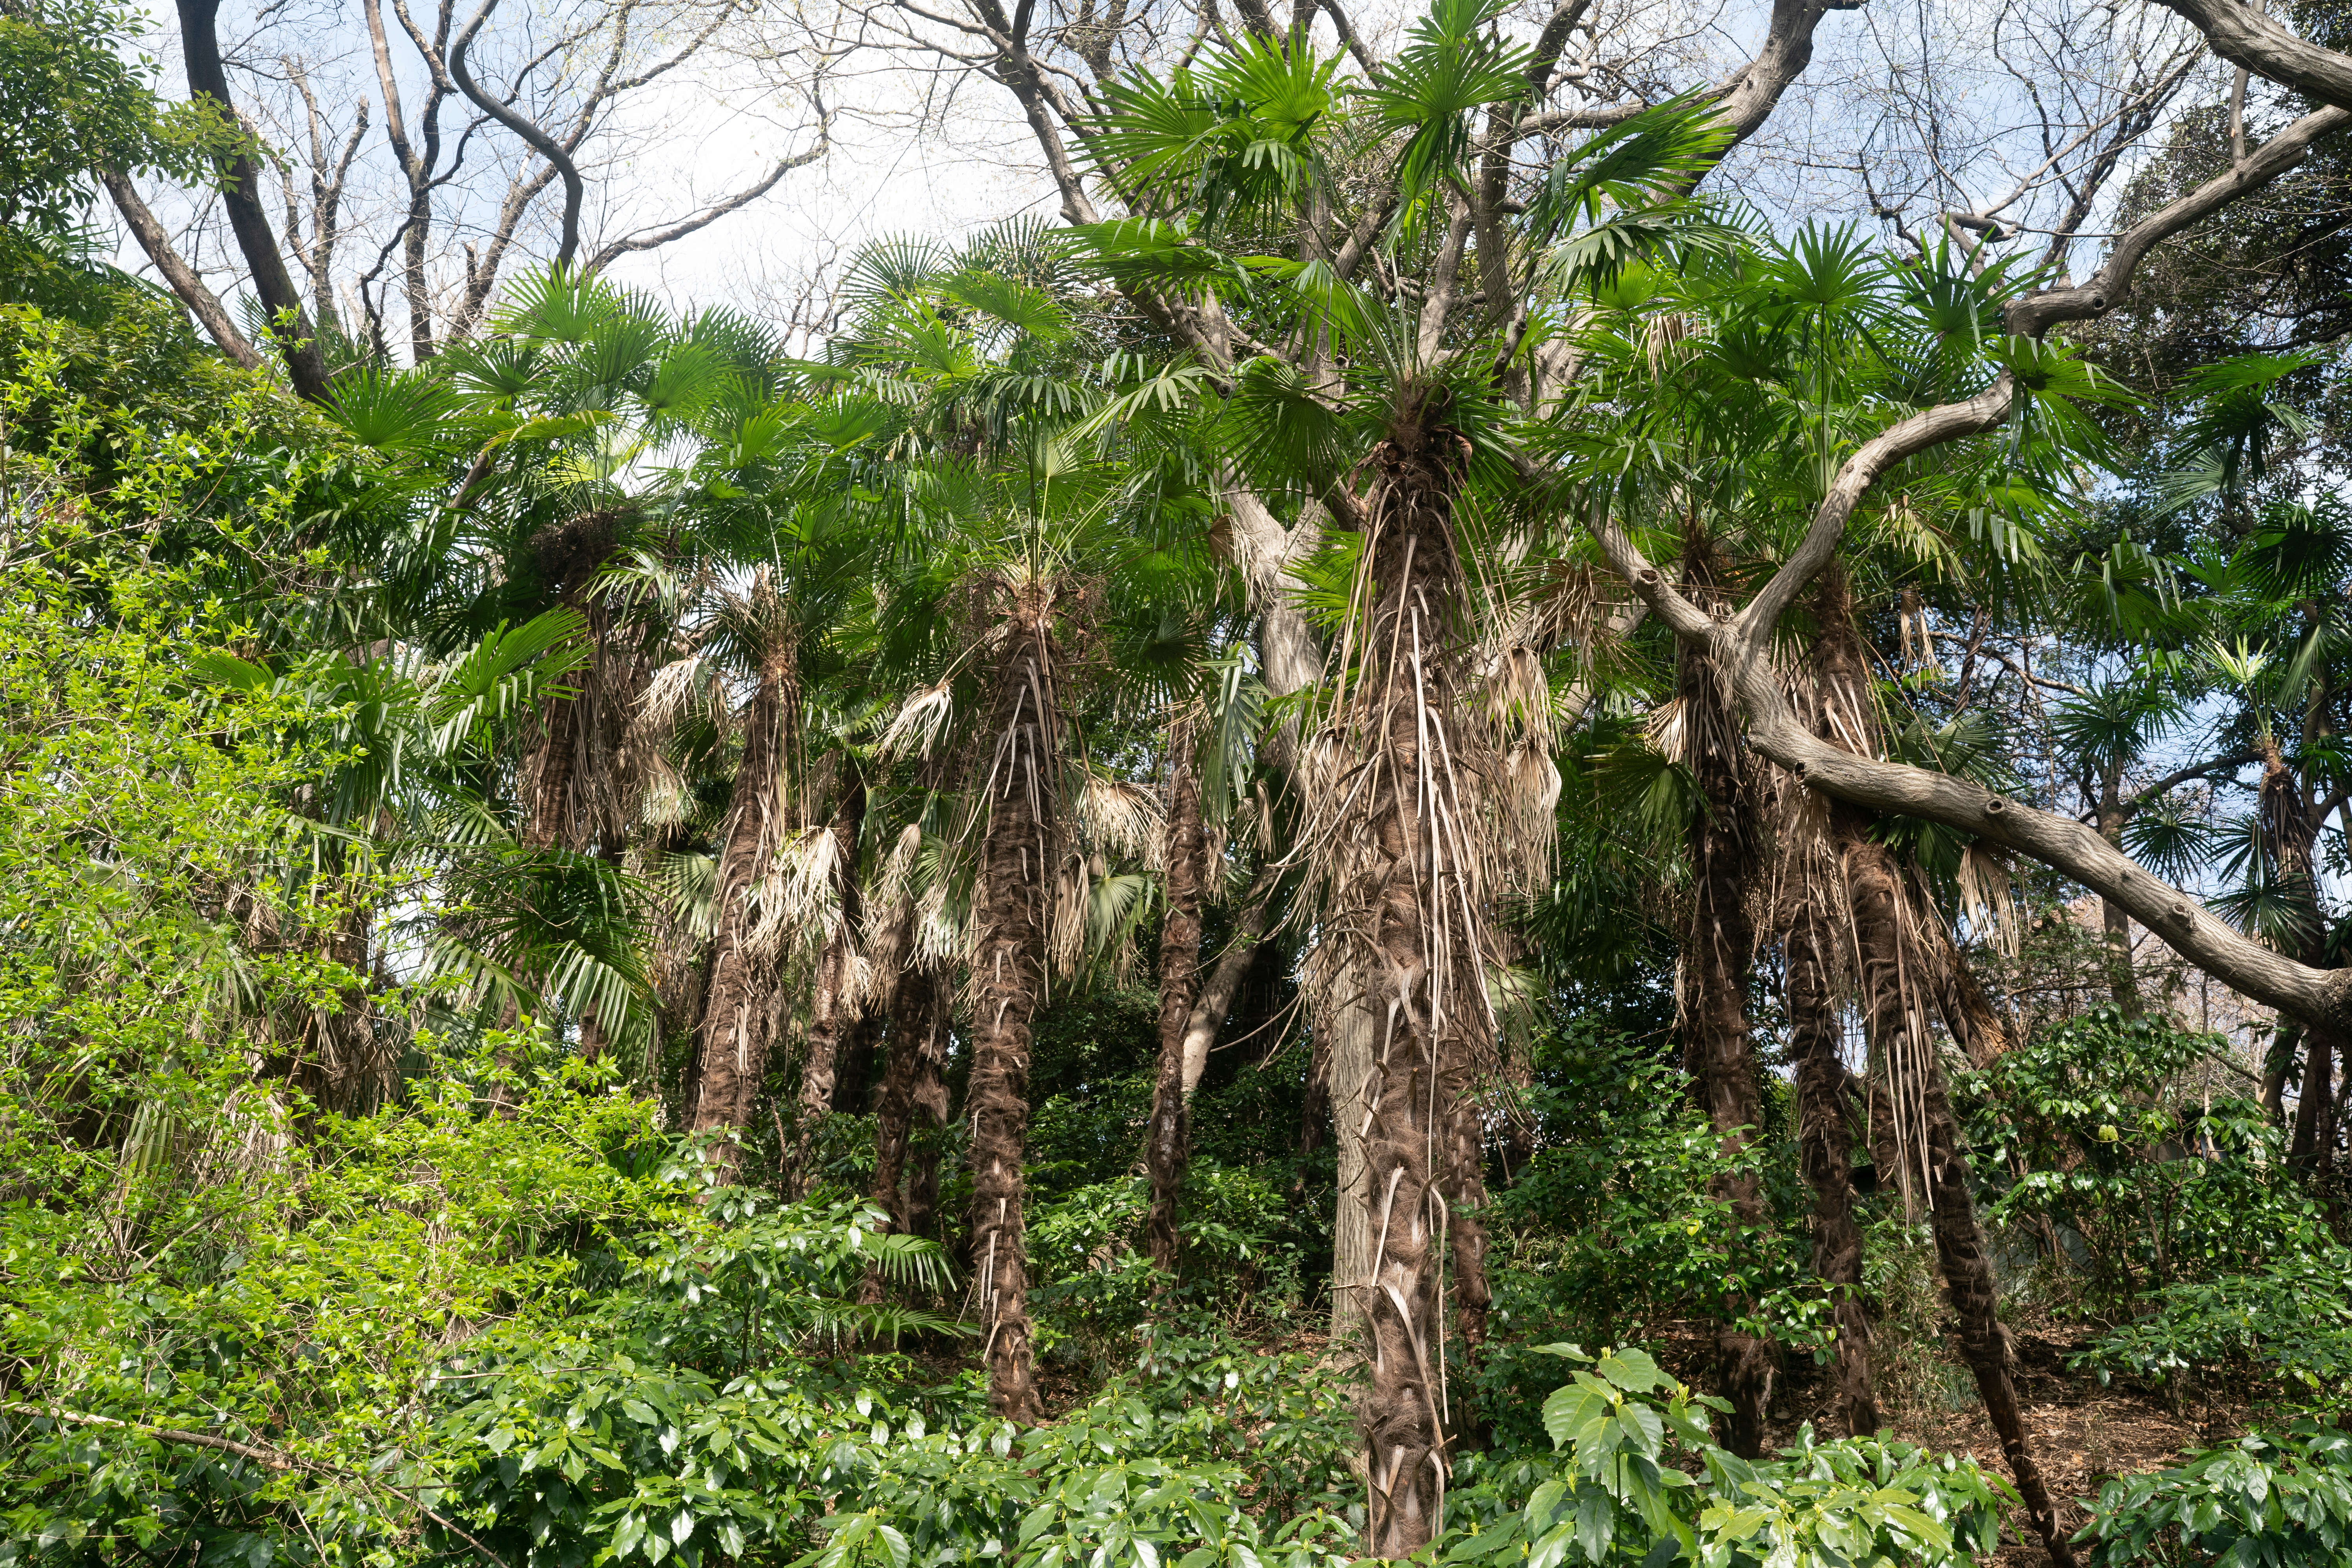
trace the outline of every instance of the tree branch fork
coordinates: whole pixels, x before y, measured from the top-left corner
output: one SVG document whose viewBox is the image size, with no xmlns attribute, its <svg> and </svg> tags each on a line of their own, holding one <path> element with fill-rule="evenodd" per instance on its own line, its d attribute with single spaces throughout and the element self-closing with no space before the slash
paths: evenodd
<svg viewBox="0 0 2352 1568">
<path fill-rule="evenodd" d="M 1757 752 L 1832 798 L 1885 814 L 1914 816 L 1968 832 L 2048 866 L 2111 900 L 2197 965 L 2244 994 L 2316 1027 L 2352 1030 L 2352 970 L 2326 970 L 2303 964 L 2236 931 L 2184 891 L 2152 875 L 2081 822 L 2000 795 L 1950 774 L 1845 752 L 1818 738 L 1791 710 L 1768 654 L 1781 616 L 1834 554 L 1854 511 L 1879 479 L 1909 459 L 1941 445 L 1996 428 L 2011 416 L 2020 388 L 2006 371 L 1974 395 L 1914 414 L 1865 442 L 1843 462 L 1797 548 L 1744 609 L 1722 619 L 1685 597 L 1641 552 L 1614 516 L 1596 517 L 1593 531 L 1613 570 L 1682 639 L 1708 652 L 1727 671 L 1744 710 L 1748 742 Z M 2147 218 L 2118 238 L 2102 269 L 2083 285 L 2040 290 L 2009 304 L 2004 323 L 2014 335 L 2039 339 L 2057 324 L 2101 316 L 2126 299 L 2133 272 L 2157 245 L 2298 166 L 2318 142 L 2352 124 L 2352 110 L 2333 105 L 2305 115 L 2214 178 Z M 2352 60 L 2346 61 L 2345 97 L 2352 101 Z"/>
</svg>

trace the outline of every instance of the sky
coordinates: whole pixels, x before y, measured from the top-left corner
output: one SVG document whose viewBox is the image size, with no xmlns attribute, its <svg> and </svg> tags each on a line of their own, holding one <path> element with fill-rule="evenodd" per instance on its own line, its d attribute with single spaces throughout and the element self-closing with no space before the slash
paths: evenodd
<svg viewBox="0 0 2352 1568">
<path fill-rule="evenodd" d="M 1003 88 L 930 73 L 913 56 L 839 47 L 851 29 L 873 30 L 832 0 L 777 0 L 727 20 L 698 59 L 632 97 L 599 132 L 586 227 L 592 243 L 643 223 L 669 221 L 814 142 L 809 90 L 816 56 L 825 57 L 821 93 L 834 114 L 833 149 L 822 162 L 789 174 L 765 198 L 683 241 L 617 261 L 611 275 L 677 306 L 725 302 L 774 318 L 803 318 L 858 246 L 883 236 L 924 235 L 950 240 L 1021 213 L 1055 214 L 1034 142 Z M 2043 155 L 2023 94 L 2002 61 L 2023 65 L 2046 100 L 2095 124 L 2101 84 L 2180 45 L 2185 36 L 2164 11 L 2074 0 L 1876 0 L 1823 21 L 1812 65 L 1766 130 L 1711 185 L 1756 205 L 1784 228 L 1807 220 L 1873 223 L 1855 163 L 1866 150 L 1879 195 L 1911 193 L 1915 226 L 1940 201 L 1965 207 L 1995 199 Z M 331 150 L 364 104 L 372 111 L 346 192 L 347 256 L 373 256 L 403 208 L 358 0 L 269 0 L 259 11 L 230 0 L 221 30 L 239 89 L 267 137 L 303 158 L 309 138 L 294 79 L 313 89 Z M 1599 0 L 1594 16 L 1650 90 L 1719 79 L 1763 35 L 1764 0 Z M 477 49 L 478 73 L 489 80 L 584 7 L 522 8 L 507 0 Z M 642 0 L 637 38 L 657 53 L 688 34 L 714 0 Z M 187 243 L 226 295 L 238 286 L 213 221 Z M 517 166 L 522 150 L 509 134 L 492 127 L 468 148 L 473 168 Z M 1407 20 L 1402 0 L 1389 0 L 1354 18 L 1376 48 Z M 184 90 L 167 16 L 151 37 L 166 93 Z M 395 28 L 393 47 L 412 120 L 424 83 L 421 66 Z M 554 201 L 544 196 L 527 223 L 522 243 L 543 256 L 553 249 Z M 152 191 L 150 201 L 173 224 L 205 215 L 187 199 Z M 2047 196 L 2021 201 L 2004 216 L 2047 222 L 2055 202 Z M 471 216 L 485 222 L 504 179 L 487 191 Z M 146 258 L 126 247 L 121 260 L 143 271 Z"/>
</svg>

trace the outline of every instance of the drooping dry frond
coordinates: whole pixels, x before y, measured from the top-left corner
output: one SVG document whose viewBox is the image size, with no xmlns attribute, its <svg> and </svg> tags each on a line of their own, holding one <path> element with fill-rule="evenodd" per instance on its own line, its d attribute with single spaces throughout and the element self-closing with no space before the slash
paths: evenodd
<svg viewBox="0 0 2352 1568">
<path fill-rule="evenodd" d="M 1562 778 L 1547 748 L 1528 740 L 1513 746 L 1504 754 L 1498 801 L 1502 819 L 1517 855 L 1548 869 L 1556 856 L 1559 805 L 1562 789 Z M 1523 877 L 1514 877 L 1514 882 L 1528 880 Z"/>
<path fill-rule="evenodd" d="M 826 826 L 809 826 L 786 835 L 763 876 L 751 893 L 757 910 L 748 938 L 750 946 L 774 958 L 800 946 L 821 942 L 839 919 L 838 840 Z"/>
<path fill-rule="evenodd" d="M 698 651 L 664 665 L 655 671 L 638 702 L 637 724 L 642 733 L 656 744 L 667 740 L 688 715 L 707 705 L 709 690 L 704 679 L 705 661 Z"/>
<path fill-rule="evenodd" d="M 1083 843 L 1107 855 L 1142 865 L 1146 869 L 1159 869 L 1162 851 L 1164 812 L 1155 793 L 1142 785 L 1088 767 L 1075 801 L 1075 817 Z"/>
<path fill-rule="evenodd" d="M 1487 673 L 1484 696 L 1486 715 L 1497 732 L 1514 743 L 1532 745 L 1547 752 L 1553 749 L 1553 696 L 1548 673 L 1537 650 L 1523 642 L 1507 647 Z"/>
<path fill-rule="evenodd" d="M 1974 931 L 2005 954 L 2015 956 L 2023 932 L 2008 869 L 1999 856 L 1979 843 L 1970 843 L 1962 852 L 1955 875 L 1962 912 Z"/>
<path fill-rule="evenodd" d="M 1063 975 L 1075 975 L 1084 964 L 1086 916 L 1091 881 L 1086 858 L 1075 851 L 1063 855 L 1048 893 L 1046 953 L 1052 971 Z"/>
<path fill-rule="evenodd" d="M 891 720 L 877 743 L 877 754 L 885 760 L 929 756 L 954 713 L 950 681 L 944 680 L 909 695 Z"/>
<path fill-rule="evenodd" d="M 912 927 L 911 961 L 930 965 L 947 964 L 962 957 L 970 946 L 967 932 L 968 914 L 961 919 L 951 909 L 947 883 L 943 879 L 928 885 L 917 898 Z"/>
</svg>

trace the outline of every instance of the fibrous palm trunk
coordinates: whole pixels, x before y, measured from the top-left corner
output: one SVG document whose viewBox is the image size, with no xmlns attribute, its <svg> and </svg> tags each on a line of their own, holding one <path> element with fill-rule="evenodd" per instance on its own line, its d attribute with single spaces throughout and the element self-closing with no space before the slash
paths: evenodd
<svg viewBox="0 0 2352 1568">
<path fill-rule="evenodd" d="M 2288 899 L 2305 906 L 2305 931 L 2301 954 L 2305 963 L 2324 967 L 2328 960 L 2326 925 L 2317 906 L 2313 851 L 2317 830 L 2300 783 L 2272 739 L 2263 742 L 2263 772 L 2258 789 L 2258 815 L 2276 883 Z M 2333 1063 L 2337 1053 L 2336 1036 L 2328 1029 L 2305 1026 L 2297 1042 L 2305 1057 L 2297 1110 L 2289 1142 L 2290 1163 L 2309 1173 L 2324 1162 L 2320 1130 L 2332 1121 Z M 2281 1053 L 2280 1078 L 2295 1047 L 2290 1045 Z M 2266 1083 L 2264 1095 L 2275 1105 L 2284 1090 L 2273 1091 Z"/>
<path fill-rule="evenodd" d="M 1860 837 L 1846 848 L 1849 894 L 1861 962 L 1863 994 L 1872 1032 L 1885 1060 L 1916 1075 L 1916 1082 L 1896 1097 L 1898 1120 L 1915 1113 L 1922 1147 L 1910 1156 L 1923 1165 L 1932 1227 L 1961 1346 L 2030 1516 L 2055 1564 L 2071 1565 L 2074 1560 L 2026 1435 L 2010 1362 L 2009 1335 L 1999 1321 L 1994 1279 L 1942 1067 L 1927 1030 L 1925 969 L 1903 900 L 1902 885 L 1890 852 L 1874 840 Z"/>
<path fill-rule="evenodd" d="M 982 1321 L 992 1410 L 1002 1418 L 1027 1424 L 1044 1416 L 1033 1374 L 1025 1258 L 1024 1159 L 1032 1029 L 1045 984 L 1049 880 L 1057 863 L 1055 778 L 1059 721 L 1048 593 L 1034 588 L 1016 594 L 994 673 L 988 713 L 992 752 L 983 771 L 987 818 L 973 961 L 972 1063 L 967 1106 L 971 1128 L 971 1246 Z"/>
<path fill-rule="evenodd" d="M 939 1054 L 946 1014 L 944 977 L 934 963 L 910 963 L 900 977 L 890 1008 L 885 1071 L 878 1107 L 875 1174 L 870 1190 L 871 1200 L 889 1216 L 893 1230 L 905 1230 L 907 1223 L 906 1197 L 902 1190 L 917 1100 L 917 1091 L 925 1063 Z"/>
<path fill-rule="evenodd" d="M 1932 988 L 1948 1030 L 1975 1068 L 1986 1068 L 2014 1046 L 2014 1026 L 1996 1004 L 1941 921 L 1929 920 L 1920 922 Z"/>
<path fill-rule="evenodd" d="M 1852 1078 L 1842 1058 L 1841 976 L 1846 972 L 1836 891 L 1842 868 L 1839 858 L 1859 818 L 1832 802 L 1826 821 L 1800 822 L 1789 836 L 1795 858 L 1783 903 L 1785 994 L 1798 1097 L 1801 1168 L 1814 1204 L 1814 1271 L 1834 1295 L 1836 1419 L 1847 1436 L 1869 1436 L 1881 1422 L 1872 1376 L 1870 1320 L 1861 1297 L 1863 1250 L 1853 1178 L 1853 1098 Z M 1816 646 L 1812 684 L 1814 729 L 1833 744 L 1855 746 L 1876 732 L 1849 639 L 1832 633 Z M 1845 613 L 1842 584 L 1833 584 L 1824 597 L 1832 613 Z"/>
<path fill-rule="evenodd" d="M 833 1109 L 843 1044 L 861 1020 L 852 999 L 861 911 L 857 864 L 868 797 L 863 774 L 853 763 L 845 764 L 839 799 L 828 828 L 832 840 L 833 882 L 837 902 L 837 915 L 818 958 L 800 1089 L 798 1142 L 792 1177 L 803 1190 L 810 1177 L 808 1163 L 814 1124 Z"/>
<path fill-rule="evenodd" d="M 1745 756 L 1727 694 L 1711 656 L 1685 645 L 1677 682 L 1685 760 L 1706 805 L 1688 831 L 1695 898 L 1682 954 L 1681 1010 L 1686 1042 L 1685 1062 L 1727 1156 L 1739 1155 L 1762 1122 L 1761 1082 L 1747 1015 L 1747 990 L 1755 941 L 1747 899 L 1758 871 L 1758 827 L 1752 763 Z M 1725 1446 L 1745 1458 L 1760 1456 L 1777 1363 L 1769 1342 L 1738 1327 L 1736 1309 L 1717 1330 L 1718 1377 L 1732 1407 L 1726 1419 Z M 1711 1180 L 1710 1194 L 1727 1205 L 1739 1231 L 1734 1250 L 1744 1252 L 1767 1224 L 1761 1179 L 1754 1171 L 1731 1170 Z M 1702 541 L 1685 564 L 1691 587 L 1705 593 L 1713 580 Z"/>
<path fill-rule="evenodd" d="M 744 722 L 742 750 L 733 784 L 717 873 L 718 924 L 703 1009 L 688 1126 L 698 1132 L 740 1132 L 750 1125 L 765 1073 L 771 1038 L 772 960 L 750 940 L 755 919 L 749 896 L 763 877 L 782 840 L 783 807 L 779 777 L 791 705 L 793 666 L 789 643 L 780 637 L 761 661 L 755 695 Z M 731 1136 L 714 1146 L 714 1159 L 722 1173 L 731 1178 L 740 1163 L 740 1147 Z"/>
<path fill-rule="evenodd" d="M 1851 1172 L 1853 1138 L 1849 1076 L 1840 1056 L 1834 931 L 1820 889 L 1810 885 L 1815 868 L 1808 868 L 1807 884 L 1792 900 L 1783 937 L 1787 1005 L 1800 1113 L 1800 1141 L 1803 1173 L 1814 1202 L 1814 1266 L 1817 1276 L 1834 1294 L 1836 1415 L 1845 1436 L 1871 1436 L 1881 1425 L 1872 1376 L 1870 1321 L 1861 1297 L 1863 1251 Z"/>
<path fill-rule="evenodd" d="M 1164 1275 L 1174 1275 L 1180 1259 L 1179 1202 L 1190 1150 L 1184 1048 L 1200 981 L 1201 899 L 1207 860 L 1207 841 L 1202 816 L 1201 782 L 1190 724 L 1179 723 L 1170 738 L 1171 788 L 1163 853 L 1166 900 L 1159 952 L 1160 1037 L 1152 1107 L 1147 1131 L 1145 1156 L 1152 1192 L 1145 1227 L 1151 1263 Z"/>
<path fill-rule="evenodd" d="M 1444 1269 L 1450 1255 L 1463 1295 L 1484 1304 L 1483 1232 L 1462 1187 L 1460 1101 L 1494 1037 L 1485 991 L 1477 816 L 1460 766 L 1474 754 L 1459 698 L 1461 575 L 1451 510 L 1459 481 L 1460 439 L 1425 409 L 1407 409 L 1371 458 L 1381 476 L 1370 503 L 1362 595 L 1368 603 L 1360 681 L 1350 713 L 1365 759 L 1353 784 L 1364 815 L 1344 905 L 1358 945 L 1349 977 L 1373 1024 L 1361 1143 L 1372 1255 L 1359 1294 L 1370 1379 L 1359 1408 L 1370 1492 L 1366 1547 L 1378 1557 L 1406 1558 L 1440 1531 L 1447 1458 Z"/>
<path fill-rule="evenodd" d="M 909 1228 L 908 1198 L 903 1188 L 919 1089 L 928 1066 L 929 1079 L 936 1084 L 946 1017 L 947 988 L 938 965 L 915 958 L 902 971 L 890 1002 L 884 1073 L 877 1112 L 876 1169 L 869 1191 L 870 1201 L 883 1211 L 892 1232 L 906 1233 Z M 882 1300 L 879 1271 L 869 1270 L 861 1298 L 870 1303 Z"/>
<path fill-rule="evenodd" d="M 2074 1559 L 2026 1436 L 2011 1365 L 2008 1335 L 1999 1321 L 1994 1279 L 1941 1063 L 1927 1022 L 1933 973 L 1905 898 L 1903 880 L 1891 852 L 1868 834 L 1868 818 L 1838 806 L 1832 811 L 1832 841 L 1843 864 L 1863 1006 L 1885 1082 L 1873 1089 L 1873 1139 L 1883 1184 L 1895 1162 L 1921 1173 L 1941 1268 L 1963 1351 L 2023 1501 L 2053 1562 L 2070 1568 Z M 1875 746 L 1865 670 L 1843 579 L 1832 574 L 1817 597 L 1817 672 L 1824 702 L 1848 747 Z"/>
</svg>

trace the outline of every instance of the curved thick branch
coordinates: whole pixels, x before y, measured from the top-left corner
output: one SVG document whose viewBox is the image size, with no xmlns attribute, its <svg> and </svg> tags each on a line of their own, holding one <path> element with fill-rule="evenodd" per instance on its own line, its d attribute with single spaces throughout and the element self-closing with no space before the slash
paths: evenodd
<svg viewBox="0 0 2352 1568">
<path fill-rule="evenodd" d="M 2326 970 L 2302 964 L 2245 936 L 2204 910 L 2193 898 L 2148 873 L 2086 825 L 2008 799 L 1949 774 L 1852 754 L 1820 741 L 1794 719 L 1769 667 L 1759 659 L 1738 671 L 1738 689 L 1748 713 L 1748 740 L 1753 748 L 1827 795 L 1884 814 L 1906 816 L 1959 829 L 2032 858 L 2099 893 L 2167 942 L 2185 958 L 2237 990 L 2316 1026 L 2342 1029 L 2352 1021 L 2352 970 Z"/>
<path fill-rule="evenodd" d="M 2234 65 L 2279 84 L 2297 89 L 2326 104 L 2352 109 L 2352 58 L 2303 39 L 2258 8 L 2237 0 L 2158 0 L 2198 29 L 2216 55 Z"/>
<path fill-rule="evenodd" d="M 221 195 L 233 236 L 245 260 L 257 298 L 270 317 L 295 392 L 311 402 L 325 402 L 330 379 L 320 349 L 259 197 L 260 163 L 249 150 L 224 160 Z M 225 121 L 236 120 L 216 34 L 218 0 L 177 0 L 183 54 L 191 94 L 212 97 Z"/>
<path fill-rule="evenodd" d="M 460 91 L 480 110 L 520 138 L 547 162 L 562 180 L 564 191 L 564 207 L 557 266 L 570 268 L 577 253 L 581 214 L 584 202 L 584 183 L 570 155 L 545 130 L 483 90 L 469 71 L 467 58 L 471 45 L 494 7 L 495 0 L 479 8 L 450 48 L 447 62 L 450 75 Z"/>
<path fill-rule="evenodd" d="M 166 231 L 143 202 L 127 175 L 103 169 L 99 175 L 133 237 L 176 295 L 227 355 L 243 367 L 255 370 L 262 364 L 262 355 L 244 336 L 222 303 L 173 246 Z"/>
<path fill-rule="evenodd" d="M 2014 392 L 2013 377 L 2008 373 L 1975 396 L 1916 415 L 1879 434 L 1845 460 L 1796 552 L 1738 617 L 1724 623 L 1682 596 L 1634 546 L 1613 517 L 1595 516 L 1595 532 L 1612 564 L 1682 637 L 1708 647 L 1730 673 L 1745 711 L 1748 744 L 1825 795 L 1875 811 L 1937 822 L 2016 850 L 2095 890 L 2223 983 L 2308 1023 L 2339 1031 L 2352 1024 L 2352 972 L 2319 969 L 2295 962 L 2242 935 L 2182 892 L 2147 872 L 2084 823 L 2018 804 L 1951 775 L 1853 754 L 1821 741 L 1791 710 L 1766 653 L 1780 616 L 1832 555 L 1861 498 L 1889 468 L 1939 444 L 1991 428 L 2006 417 Z M 2333 106 L 2305 116 L 2228 171 L 2147 218 L 2118 238 L 2105 264 L 2085 284 L 2029 295 L 2008 307 L 2005 323 L 2013 335 L 2039 336 L 2056 323 L 2100 316 L 2127 296 L 2133 272 L 2156 245 L 2297 166 L 2319 140 L 2352 123 L 2352 112 Z M 2175 9 L 2219 0 L 2179 0 Z"/>
</svg>

